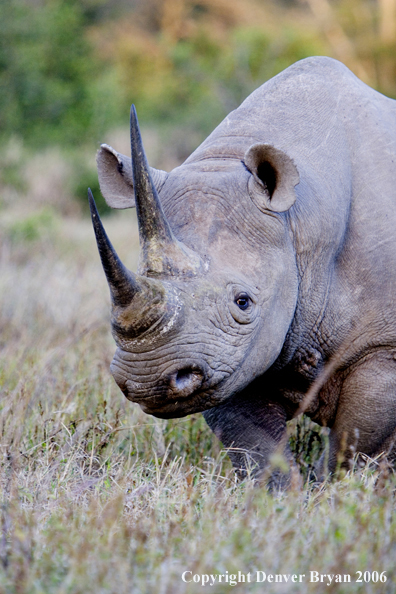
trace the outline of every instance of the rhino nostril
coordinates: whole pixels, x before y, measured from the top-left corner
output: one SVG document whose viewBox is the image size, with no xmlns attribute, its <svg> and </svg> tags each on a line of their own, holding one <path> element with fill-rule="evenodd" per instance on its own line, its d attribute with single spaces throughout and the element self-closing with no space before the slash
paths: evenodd
<svg viewBox="0 0 396 594">
<path fill-rule="evenodd" d="M 203 374 L 201 370 L 195 368 L 189 367 L 179 369 L 176 373 L 172 374 L 170 383 L 174 391 L 179 393 L 181 395 L 187 395 L 191 393 L 196 389 L 202 385 L 203 379 Z"/>
<path fill-rule="evenodd" d="M 176 374 L 175 383 L 177 387 L 182 389 L 190 384 L 194 379 L 194 373 L 192 369 L 187 368 L 185 369 L 179 370 Z"/>
</svg>

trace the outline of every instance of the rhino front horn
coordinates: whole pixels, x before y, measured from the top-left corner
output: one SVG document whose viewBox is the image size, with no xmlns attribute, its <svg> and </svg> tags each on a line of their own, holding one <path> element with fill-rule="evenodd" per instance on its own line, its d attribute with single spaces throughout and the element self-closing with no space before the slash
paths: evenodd
<svg viewBox="0 0 396 594">
<path fill-rule="evenodd" d="M 108 237 L 101 222 L 92 192 L 88 188 L 88 196 L 93 227 L 102 264 L 110 289 L 113 304 L 120 306 L 127 306 L 141 289 L 136 276 L 125 267 L 119 258 Z"/>
<path fill-rule="evenodd" d="M 138 222 L 141 251 L 139 270 L 140 274 L 167 275 L 177 276 L 182 275 L 194 275 L 201 267 L 201 260 L 197 254 L 175 238 L 162 208 L 156 188 L 152 180 L 142 141 L 135 107 L 132 104 L 130 120 L 131 147 L 133 182 Z"/>
<path fill-rule="evenodd" d="M 175 297 L 175 293 L 171 288 L 167 291 L 162 281 L 136 275 L 128 270 L 120 260 L 107 235 L 101 222 L 91 190 L 89 189 L 88 194 L 92 220 L 98 248 L 104 271 L 109 285 L 112 302 L 112 327 L 113 335 L 117 343 L 124 348 L 128 348 L 129 341 L 138 337 L 143 333 L 153 327 L 157 329 L 164 326 L 172 319 L 172 326 L 176 327 L 176 316 L 180 324 L 181 310 L 179 300 Z"/>
</svg>

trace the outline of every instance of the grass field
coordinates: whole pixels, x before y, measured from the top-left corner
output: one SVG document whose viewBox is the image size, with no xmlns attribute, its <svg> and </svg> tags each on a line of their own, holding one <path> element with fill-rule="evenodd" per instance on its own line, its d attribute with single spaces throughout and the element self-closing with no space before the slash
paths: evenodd
<svg viewBox="0 0 396 594">
<path fill-rule="evenodd" d="M 263 488 L 254 488 L 252 481 L 236 482 L 229 460 L 199 415 L 168 422 L 142 414 L 138 406 L 126 401 L 109 374 L 109 365 L 115 348 L 109 331 L 108 292 L 88 219 L 62 219 L 53 208 L 4 208 L 0 217 L 1 250 L 0 263 L 0 363 L 1 483 L 0 592 L 23 594 L 131 593 L 234 592 L 302 593 L 321 592 L 396 592 L 396 550 L 395 477 L 380 459 L 322 486 L 295 481 L 289 492 L 271 495 Z M 123 260 L 131 268 L 137 267 L 137 232 L 134 212 L 128 211 L 110 218 L 104 223 Z M 301 454 L 305 443 L 312 442 L 306 421 L 292 435 L 302 472 L 307 476 L 306 458 Z M 310 581 L 311 572 L 351 577 L 351 582 Z M 182 581 L 183 571 L 185 579 L 213 574 L 226 576 L 213 585 Z M 231 585 L 233 574 L 240 572 L 253 581 Z M 278 576 L 305 575 L 300 582 Z"/>
</svg>

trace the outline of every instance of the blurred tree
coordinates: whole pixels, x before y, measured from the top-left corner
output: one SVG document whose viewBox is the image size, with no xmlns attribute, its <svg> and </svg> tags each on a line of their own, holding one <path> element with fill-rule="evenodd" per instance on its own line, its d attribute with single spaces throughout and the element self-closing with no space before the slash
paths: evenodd
<svg viewBox="0 0 396 594">
<path fill-rule="evenodd" d="M 370 86 L 391 97 L 396 98 L 396 0 L 301 0 L 302 4 L 309 5 L 319 30 L 327 37 L 330 47 L 330 54 L 343 62 Z"/>
<path fill-rule="evenodd" d="M 396 0 L 379 0 L 380 14 L 380 36 L 383 42 L 388 43 L 395 43 L 396 39 Z"/>
<path fill-rule="evenodd" d="M 85 0 L 81 2 L 74 0 L 0 0 L 0 133 L 3 137 L 14 133 L 37 146 L 57 142 L 61 144 L 83 141 L 85 135 L 99 124 L 94 119 L 98 97 L 94 92 L 98 90 L 97 82 L 103 66 L 96 58 L 93 49 L 87 40 L 86 29 L 88 15 L 104 3 L 100 0 Z M 105 125 L 111 122 L 101 122 Z"/>
<path fill-rule="evenodd" d="M 377 77 L 379 85 L 383 88 L 386 93 L 391 94 L 396 97 L 395 87 L 396 83 L 396 0 L 379 0 L 379 35 L 380 41 L 378 54 L 381 62 L 380 68 L 377 69 Z"/>
<path fill-rule="evenodd" d="M 141 122 L 150 122 L 169 139 L 171 135 L 177 135 L 177 128 L 184 128 L 184 139 L 177 158 L 184 159 L 196 145 L 230 110 L 235 109 L 254 88 L 295 61 L 310 55 L 328 53 L 328 45 L 309 23 L 296 24 L 294 15 L 288 22 L 284 17 L 285 12 L 270 3 L 251 0 L 147 0 L 145 6 L 138 4 L 133 12 L 105 29 L 97 30 L 96 44 L 102 59 L 113 63 L 123 91 L 125 113 L 131 100 L 136 104 Z"/>
<path fill-rule="evenodd" d="M 328 0 L 305 0 L 312 11 L 321 29 L 327 38 L 332 49 L 334 57 L 348 64 L 362 80 L 369 83 L 370 78 L 363 65 L 359 59 L 356 46 L 345 32 L 336 13 Z"/>
</svg>

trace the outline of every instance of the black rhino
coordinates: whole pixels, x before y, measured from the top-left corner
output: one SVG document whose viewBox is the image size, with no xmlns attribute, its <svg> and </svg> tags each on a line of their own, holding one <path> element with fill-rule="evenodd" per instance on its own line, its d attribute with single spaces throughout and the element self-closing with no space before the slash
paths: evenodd
<svg viewBox="0 0 396 594">
<path fill-rule="evenodd" d="M 131 111 L 132 160 L 103 144 L 98 154 L 99 179 L 103 195 L 113 208 L 137 207 L 141 252 L 137 275 L 124 268 L 105 233 L 90 195 L 92 218 L 101 259 L 111 291 L 112 307 L 112 332 L 118 347 L 110 370 L 123 393 L 147 413 L 167 419 L 202 411 L 208 424 L 228 449 L 234 465 L 244 474 L 247 453 L 262 472 L 278 447 L 286 448 L 286 422 L 302 409 L 317 423 L 331 427 L 328 469 L 333 471 L 342 443 L 349 457 L 353 449 L 371 456 L 394 448 L 396 429 L 396 102 L 367 87 L 342 64 L 330 58 L 316 57 L 298 62 L 259 88 L 231 113 L 181 166 L 168 173 L 147 167 L 135 111 Z"/>
</svg>

